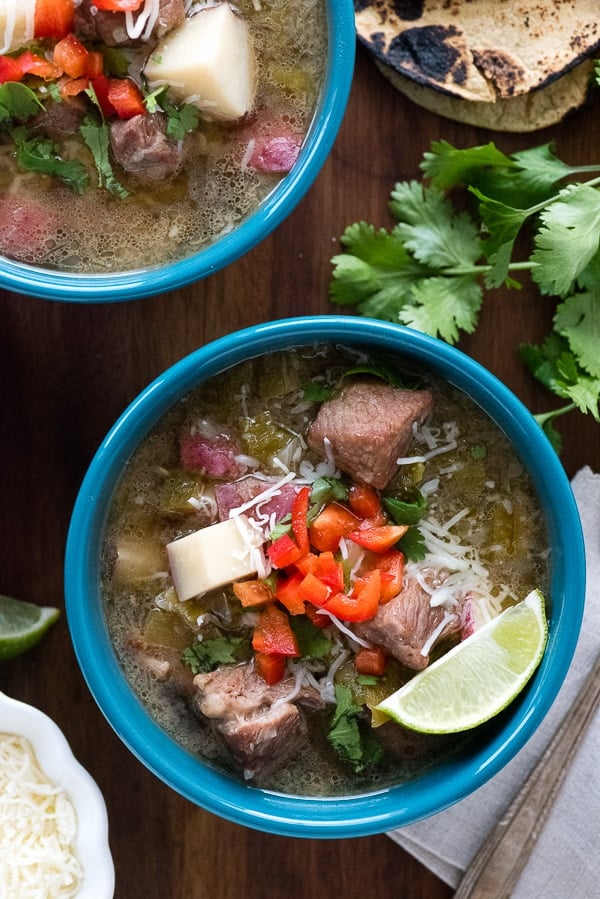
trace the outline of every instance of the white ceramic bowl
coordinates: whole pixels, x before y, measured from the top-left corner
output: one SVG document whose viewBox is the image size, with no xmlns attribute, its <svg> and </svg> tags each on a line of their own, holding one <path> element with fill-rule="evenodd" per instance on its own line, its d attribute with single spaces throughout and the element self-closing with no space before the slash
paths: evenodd
<svg viewBox="0 0 600 899">
<path fill-rule="evenodd" d="M 97 785 L 90 775 L 75 758 L 65 737 L 54 721 L 35 707 L 13 699 L 0 692 L 0 732 L 20 736 L 28 740 L 46 777 L 54 784 L 64 789 L 75 808 L 77 819 L 77 831 L 74 849 L 84 871 L 84 880 L 77 894 L 77 899 L 112 899 L 114 892 L 114 866 L 108 843 L 108 819 L 104 799 Z"/>
</svg>

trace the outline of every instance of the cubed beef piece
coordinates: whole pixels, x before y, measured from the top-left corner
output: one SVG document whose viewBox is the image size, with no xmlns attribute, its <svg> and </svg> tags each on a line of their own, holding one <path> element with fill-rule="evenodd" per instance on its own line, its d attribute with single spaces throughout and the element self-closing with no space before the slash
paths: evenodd
<svg viewBox="0 0 600 899">
<path fill-rule="evenodd" d="M 88 41 L 104 43 L 108 46 L 127 46 L 134 45 L 140 41 L 128 37 L 125 14 L 120 12 L 116 12 L 97 9 L 93 0 L 83 0 L 75 9 L 75 23 L 74 30 L 78 37 Z M 152 38 L 159 38 L 182 22 L 185 17 L 185 7 L 184 0 L 160 0 L 158 19 L 152 31 Z"/>
<path fill-rule="evenodd" d="M 325 443 L 327 439 L 336 466 L 357 481 L 382 489 L 386 487 L 397 471 L 397 460 L 406 453 L 412 442 L 414 423 L 422 424 L 431 412 L 433 400 L 430 390 L 413 390 L 399 389 L 375 380 L 358 380 L 346 384 L 337 396 L 323 403 L 309 431 L 308 444 L 315 451 L 325 454 Z"/>
<path fill-rule="evenodd" d="M 370 620 L 357 624 L 354 629 L 358 636 L 384 648 L 407 667 L 417 671 L 423 669 L 429 664 L 429 654 L 434 645 L 442 639 L 461 630 L 462 625 L 460 608 L 449 614 L 443 606 L 431 607 L 430 596 L 415 579 L 409 579 L 401 593 L 387 603 L 380 606 L 375 616 Z M 448 618 L 444 626 L 440 628 L 445 618 Z M 431 637 L 435 634 L 435 640 L 431 641 Z"/>
<path fill-rule="evenodd" d="M 166 133 L 166 117 L 159 113 L 132 116 L 128 119 L 117 119 L 110 124 L 110 139 L 112 151 L 117 162 L 124 170 L 143 181 L 153 183 L 165 180 L 177 173 L 181 164 L 182 152 L 177 142 L 169 138 Z"/>
<path fill-rule="evenodd" d="M 215 485 L 215 496 L 218 508 L 219 520 L 226 520 L 229 516 L 232 509 L 238 508 L 267 490 L 274 483 L 250 475 L 236 481 Z M 256 507 L 252 507 L 248 513 L 254 517 L 273 516 L 276 523 L 291 512 L 292 506 L 297 493 L 296 488 L 290 484 L 284 484 L 270 497 L 259 502 Z"/>
<path fill-rule="evenodd" d="M 66 136 L 77 133 L 88 111 L 87 103 L 83 96 L 64 97 L 62 102 L 49 101 L 43 112 L 34 118 L 32 124 L 35 129 L 54 140 L 59 141 Z"/>
<path fill-rule="evenodd" d="M 291 694 L 295 686 L 295 678 L 289 677 L 270 687 L 254 670 L 251 662 L 235 666 L 224 666 L 212 672 L 197 675 L 193 680 L 196 691 L 194 705 L 199 714 L 210 721 L 219 737 L 232 757 L 243 769 L 247 778 L 252 778 L 271 770 L 295 752 L 305 732 L 305 719 L 298 705 L 316 708 L 324 707 L 319 692 L 306 686 L 288 702 L 285 697 Z"/>
<path fill-rule="evenodd" d="M 197 432 L 184 434 L 180 439 L 180 461 L 183 468 L 201 473 L 212 478 L 239 478 L 247 472 L 247 466 L 239 460 L 240 448 L 236 441 L 229 435 L 221 433 L 213 434 L 205 434 Z"/>
</svg>

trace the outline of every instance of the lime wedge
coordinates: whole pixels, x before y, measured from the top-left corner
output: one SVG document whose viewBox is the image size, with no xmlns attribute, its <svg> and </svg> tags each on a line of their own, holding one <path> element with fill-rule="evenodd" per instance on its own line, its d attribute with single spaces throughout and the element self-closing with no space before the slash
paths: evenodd
<svg viewBox="0 0 600 899">
<path fill-rule="evenodd" d="M 468 730 L 495 716 L 519 694 L 541 661 L 547 640 L 547 624 L 542 593 L 536 588 L 524 600 L 506 609 L 498 616 L 416 675 L 401 688 L 375 707 L 410 730 L 442 734 Z"/>
<path fill-rule="evenodd" d="M 0 660 L 8 659 L 21 654 L 36 644 L 42 637 L 48 628 L 56 621 L 60 614 L 60 610 L 52 607 L 42 607 L 6 596 L 0 595 Z"/>
</svg>

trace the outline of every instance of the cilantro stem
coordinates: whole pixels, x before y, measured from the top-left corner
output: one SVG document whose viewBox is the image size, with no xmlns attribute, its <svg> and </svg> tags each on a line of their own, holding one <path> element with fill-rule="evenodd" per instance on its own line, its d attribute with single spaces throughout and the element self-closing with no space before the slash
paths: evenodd
<svg viewBox="0 0 600 899">
<path fill-rule="evenodd" d="M 557 409 L 544 413 L 535 414 L 534 417 L 538 424 L 543 427 L 545 423 L 559 416 L 575 410 L 578 408 L 573 402 Z"/>
<path fill-rule="evenodd" d="M 437 274 L 445 276 L 460 276 L 465 275 L 486 273 L 492 270 L 493 266 L 488 264 L 484 265 L 479 264 L 470 266 L 456 266 L 440 270 Z M 527 271 L 537 267 L 538 263 L 530 261 L 522 261 L 520 262 L 514 262 L 509 264 L 508 269 L 512 271 Z"/>
</svg>

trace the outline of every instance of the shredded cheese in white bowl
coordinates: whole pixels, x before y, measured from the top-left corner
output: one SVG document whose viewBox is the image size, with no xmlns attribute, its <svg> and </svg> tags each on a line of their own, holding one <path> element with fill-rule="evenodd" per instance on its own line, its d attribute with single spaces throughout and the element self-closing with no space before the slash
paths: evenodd
<svg viewBox="0 0 600 899">
<path fill-rule="evenodd" d="M 3 899 L 112 899 L 114 892 L 114 867 L 108 843 L 108 822 L 104 799 L 94 780 L 74 757 L 62 732 L 50 718 L 35 708 L 13 699 L 0 692 L 0 894 Z"/>
</svg>

